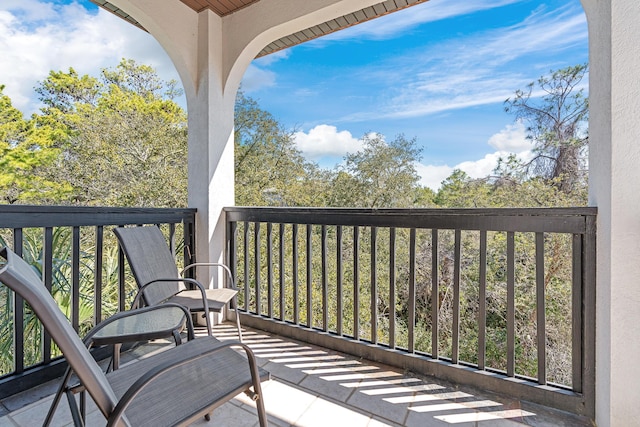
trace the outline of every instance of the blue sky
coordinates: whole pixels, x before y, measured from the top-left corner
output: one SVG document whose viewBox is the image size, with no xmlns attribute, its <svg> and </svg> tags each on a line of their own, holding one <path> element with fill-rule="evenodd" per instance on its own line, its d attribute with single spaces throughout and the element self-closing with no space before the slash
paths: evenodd
<svg viewBox="0 0 640 427">
<path fill-rule="evenodd" d="M 525 139 L 524 127 L 504 112 L 503 101 L 516 90 L 552 70 L 587 62 L 588 54 L 586 20 L 579 0 L 433 0 L 254 61 L 245 74 L 242 89 L 294 133 L 298 146 L 308 158 L 325 167 L 335 166 L 346 153 L 360 148 L 359 138 L 370 132 L 379 132 L 389 141 L 402 133 L 423 148 L 423 157 L 416 166 L 424 184 L 434 188 L 456 168 L 464 169 L 470 176 L 481 177 L 490 173 L 499 157 L 513 151 L 526 159 L 532 146 Z M 123 57 L 154 66 L 164 79 L 179 78 L 170 61 L 152 37 L 84 0 L 1 0 L 0 6 L 0 83 L 18 108 L 28 115 L 38 108 L 33 87 L 52 70 L 75 68 L 78 72 L 96 75 L 101 68 L 115 66 Z"/>
</svg>

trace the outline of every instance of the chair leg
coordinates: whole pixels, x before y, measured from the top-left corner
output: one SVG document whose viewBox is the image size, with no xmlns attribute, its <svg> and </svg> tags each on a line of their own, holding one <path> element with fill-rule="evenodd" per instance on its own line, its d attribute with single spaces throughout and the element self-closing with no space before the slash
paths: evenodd
<svg viewBox="0 0 640 427">
<path fill-rule="evenodd" d="M 209 311 L 205 311 L 204 314 L 206 326 L 207 328 L 208 336 L 213 336 L 212 333 L 212 328 L 210 316 L 210 312 Z"/>
<path fill-rule="evenodd" d="M 59 403 L 63 395 L 67 389 L 67 384 L 72 374 L 72 370 L 68 367 L 60 385 L 50 407 L 46 417 L 43 423 L 43 427 L 48 427 L 50 424 Z"/>
<path fill-rule="evenodd" d="M 243 342 L 241 329 L 240 318 L 237 301 L 237 297 L 235 297 L 230 301 L 229 306 L 231 308 L 233 308 L 235 317 L 236 319 L 236 324 L 238 333 L 239 341 L 241 344 Z"/>
<path fill-rule="evenodd" d="M 77 426 L 84 427 L 84 420 L 81 414 L 74 396 L 70 390 L 67 390 L 66 393 L 74 425 Z"/>
<path fill-rule="evenodd" d="M 236 324 L 238 332 L 239 340 L 241 343 L 243 342 L 241 328 L 239 311 L 238 310 L 236 305 L 235 310 L 235 312 Z"/>
</svg>

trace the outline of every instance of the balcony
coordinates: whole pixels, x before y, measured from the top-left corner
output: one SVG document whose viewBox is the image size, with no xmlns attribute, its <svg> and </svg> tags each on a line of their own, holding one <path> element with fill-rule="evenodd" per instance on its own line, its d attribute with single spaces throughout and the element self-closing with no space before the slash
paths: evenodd
<svg viewBox="0 0 640 427">
<path fill-rule="evenodd" d="M 240 289 L 239 310 L 250 343 L 274 379 L 265 387 L 267 408 L 273 425 L 313 425 L 335 419 L 335 425 L 463 425 L 485 420 L 489 424 L 586 425 L 594 415 L 594 309 L 595 209 L 407 210 L 227 208 L 226 256 Z M 97 321 L 128 306 L 134 286 L 108 227 L 119 225 L 161 224 L 175 253 L 182 253 L 181 262 L 195 262 L 194 210 L 5 207 L 0 210 L 3 238 L 42 271 L 45 285 L 61 296 L 72 324 L 80 333 Z M 33 322 L 21 301 L 4 298 L 17 310 L 3 308 L 14 332 L 10 369 L 0 380 L 0 395 L 7 414 L 0 421 L 28 425 L 46 412 L 47 401 L 36 401 L 52 392 L 42 385 L 57 378 L 65 366 L 48 337 Z M 254 425 L 255 414 L 241 397 L 217 411 L 213 419 L 254 420 L 247 424 L 223 421 L 224 425 Z M 216 332 L 223 339 L 233 335 L 223 324 Z M 20 402 L 34 402 L 22 408 Z"/>
</svg>

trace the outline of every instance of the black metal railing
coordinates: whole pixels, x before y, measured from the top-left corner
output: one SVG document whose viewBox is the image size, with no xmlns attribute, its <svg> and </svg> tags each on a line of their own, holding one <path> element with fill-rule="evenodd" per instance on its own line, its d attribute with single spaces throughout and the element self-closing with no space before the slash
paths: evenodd
<svg viewBox="0 0 640 427">
<path fill-rule="evenodd" d="M 595 208 L 414 210 L 394 209 L 254 208 L 226 207 L 228 260 L 240 289 L 239 305 L 244 324 L 399 367 L 592 417 L 594 413 L 595 321 Z"/>
<path fill-rule="evenodd" d="M 59 302 L 74 328 L 81 334 L 106 317 L 127 308 L 135 291 L 135 282 L 128 276 L 123 254 L 109 227 L 116 226 L 153 224 L 161 227 L 167 236 L 174 255 L 182 249 L 185 265 L 195 261 L 195 209 L 105 208 L 2 205 L 0 209 L 0 246 L 9 246 L 42 274 L 44 284 Z M 0 339 L 0 398 L 34 387 L 60 375 L 65 367 L 51 339 L 21 298 L 0 284 L 0 325 L 2 332 Z"/>
</svg>

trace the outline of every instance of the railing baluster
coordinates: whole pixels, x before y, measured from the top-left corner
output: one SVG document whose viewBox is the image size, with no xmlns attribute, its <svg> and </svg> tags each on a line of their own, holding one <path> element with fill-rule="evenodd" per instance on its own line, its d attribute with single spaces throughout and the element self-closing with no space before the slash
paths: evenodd
<svg viewBox="0 0 640 427">
<path fill-rule="evenodd" d="M 284 321 L 286 320 L 285 309 L 285 224 L 280 222 L 279 227 L 279 298 L 279 302 L 280 320 Z"/>
<path fill-rule="evenodd" d="M 73 328 L 79 332 L 80 294 L 80 231 L 79 227 L 72 227 L 72 261 L 71 259 L 72 266 L 71 289 L 72 289 L 71 296 L 71 321 Z M 121 295 L 122 305 L 127 297 L 124 291 L 124 279 L 123 281 L 123 291 Z"/>
<path fill-rule="evenodd" d="M 327 254 L 328 250 L 327 235 L 327 226 L 323 224 L 321 227 L 321 252 L 322 288 L 322 330 L 326 332 L 328 329 L 329 320 L 328 317 L 328 282 L 327 271 L 328 265 Z"/>
<path fill-rule="evenodd" d="M 353 307 L 354 312 L 353 323 L 354 321 L 353 329 L 354 339 L 359 341 L 359 295 L 360 291 L 359 276 L 359 227 L 354 225 L 353 232 L 353 247 L 354 283 Z"/>
<path fill-rule="evenodd" d="M 169 236 L 169 240 L 170 250 L 174 257 L 176 256 L 177 252 L 176 233 L 176 229 L 175 224 L 169 224 L 169 232 L 168 230 Z"/>
<path fill-rule="evenodd" d="M 582 287 L 573 286 L 572 293 L 572 389 L 577 392 L 582 392 L 583 386 L 583 364 L 582 360 L 583 354 L 583 342 L 582 338 L 583 330 L 583 299 L 584 297 Z M 573 248 L 572 271 L 573 283 L 583 283 L 583 279 L 582 274 L 584 266 L 582 265 L 583 243 L 582 235 L 572 235 L 572 250 Z"/>
<path fill-rule="evenodd" d="M 118 245 L 118 310 L 121 311 L 125 310 L 125 274 L 125 256 L 123 251 L 120 245 Z"/>
<path fill-rule="evenodd" d="M 439 313 L 439 273 L 438 275 L 439 257 L 438 230 L 436 229 L 432 229 L 432 264 L 431 271 L 432 281 L 431 302 L 432 314 L 431 312 L 432 330 L 432 358 L 437 359 L 439 358 L 439 351 L 438 347 L 439 331 L 438 329 L 439 325 L 438 319 Z"/>
<path fill-rule="evenodd" d="M 579 322 L 574 321 L 573 328 L 582 332 L 578 342 L 574 334 L 572 360 L 573 372 L 572 387 L 573 391 L 585 396 L 586 408 L 595 407 L 595 352 L 596 312 L 596 226 L 597 220 L 596 215 L 585 217 L 586 231 L 583 235 L 574 236 L 574 260 L 579 257 L 578 265 L 574 265 L 574 269 L 580 268 L 580 282 L 574 282 L 579 277 L 574 273 L 572 291 L 578 295 L 573 295 L 572 308 L 573 313 L 580 312 Z M 576 239 L 580 239 L 580 249 L 578 250 Z"/>
<path fill-rule="evenodd" d="M 43 254 L 42 264 L 43 274 L 43 280 L 46 289 L 52 294 L 53 282 L 53 231 L 52 227 L 45 227 L 44 231 Z M 51 360 L 51 351 L 52 347 L 51 338 L 48 332 L 43 328 L 44 333 L 43 336 L 43 359 L 44 363 L 49 363 Z"/>
<path fill-rule="evenodd" d="M 102 284 L 103 256 L 104 234 L 104 226 L 96 226 L 95 231 L 96 236 L 95 243 L 94 276 L 94 295 L 95 299 L 94 310 L 94 325 L 102 321 Z"/>
<path fill-rule="evenodd" d="M 233 279 L 236 286 L 238 282 L 238 276 L 237 272 L 238 268 L 238 223 L 234 221 L 229 223 L 228 230 L 228 246 L 227 250 L 228 256 L 228 265 L 231 271 L 231 275 Z M 236 310 L 239 308 L 237 304 L 237 298 L 234 306 Z M 235 315 L 239 315 L 237 311 Z"/>
<path fill-rule="evenodd" d="M 546 384 L 546 327 L 545 304 L 545 268 L 544 234 L 540 232 L 535 234 L 536 240 L 536 301 L 537 335 L 538 383 L 542 385 Z"/>
<path fill-rule="evenodd" d="M 183 229 L 183 238 L 184 242 L 183 255 L 183 264 L 188 266 L 197 262 L 196 253 L 196 239 L 195 220 L 195 216 L 190 217 L 184 217 L 182 221 Z M 193 270 L 191 274 L 196 274 Z"/>
<path fill-rule="evenodd" d="M 378 318 L 377 305 L 378 292 L 377 287 L 377 274 L 376 276 L 377 266 L 376 254 L 377 246 L 377 228 L 372 226 L 371 229 L 371 268 L 370 272 L 371 276 L 371 300 L 370 305 L 371 327 L 371 342 L 376 345 L 378 341 L 377 334 L 377 322 Z"/>
<path fill-rule="evenodd" d="M 389 251 L 390 255 L 389 264 L 389 347 L 394 350 L 396 346 L 395 334 L 396 312 L 395 313 L 396 299 L 396 256 L 395 252 L 396 234 L 396 228 L 391 226 L 389 237 Z"/>
<path fill-rule="evenodd" d="M 486 291 L 487 267 L 487 230 L 480 230 L 480 237 L 479 270 L 479 301 L 478 324 L 478 367 L 481 371 L 485 369 L 486 359 Z"/>
<path fill-rule="evenodd" d="M 507 374 L 510 378 L 515 376 L 515 239 L 514 232 L 507 232 L 507 320 Z"/>
<path fill-rule="evenodd" d="M 249 247 L 249 222 L 245 220 L 243 230 L 243 240 L 244 262 L 244 310 L 249 313 L 250 310 L 250 270 Z"/>
<path fill-rule="evenodd" d="M 306 232 L 306 275 L 307 297 L 307 326 L 312 329 L 313 325 L 313 314 L 312 310 L 313 306 L 312 301 L 312 294 L 313 296 L 312 287 L 313 283 L 312 282 L 313 277 L 312 274 L 312 225 L 307 223 Z"/>
<path fill-rule="evenodd" d="M 254 263 L 254 276 L 256 307 L 256 313 L 259 317 L 261 314 L 261 282 L 260 278 L 261 274 L 261 253 L 260 234 L 261 222 L 254 222 L 254 256 L 255 254 Z"/>
<path fill-rule="evenodd" d="M 267 310 L 269 318 L 273 318 L 273 246 L 272 242 L 273 236 L 273 225 L 270 221 L 267 224 L 267 248 L 266 246 L 267 255 Z"/>
<path fill-rule="evenodd" d="M 337 334 L 343 337 L 343 264 L 342 260 L 343 256 L 343 230 L 342 226 L 337 226 L 336 231 L 336 267 L 337 273 L 336 282 L 336 293 L 337 301 L 336 305 L 337 327 Z"/>
<path fill-rule="evenodd" d="M 416 228 L 410 228 L 409 253 L 409 295 L 408 308 L 409 312 L 408 315 L 408 349 L 409 353 L 415 353 L 415 334 L 416 312 L 416 253 Z"/>
<path fill-rule="evenodd" d="M 292 224 L 292 270 L 293 302 L 293 320 L 294 324 L 298 325 L 300 324 L 299 313 L 299 306 L 300 302 L 299 295 L 298 264 L 299 260 L 298 251 L 298 224 Z"/>
<path fill-rule="evenodd" d="M 452 342 L 452 364 L 458 364 L 459 358 L 460 319 L 460 286 L 461 252 L 461 229 L 455 229 L 454 256 L 454 266 L 453 289 L 454 293 L 453 298 L 453 309 Z"/>
<path fill-rule="evenodd" d="M 13 292 L 14 312 L 13 324 L 14 328 L 13 340 L 14 348 L 14 366 L 15 373 L 20 374 L 24 372 L 24 299 L 19 295 Z M 19 256 L 23 256 L 23 228 L 13 230 L 13 251 Z"/>
</svg>

